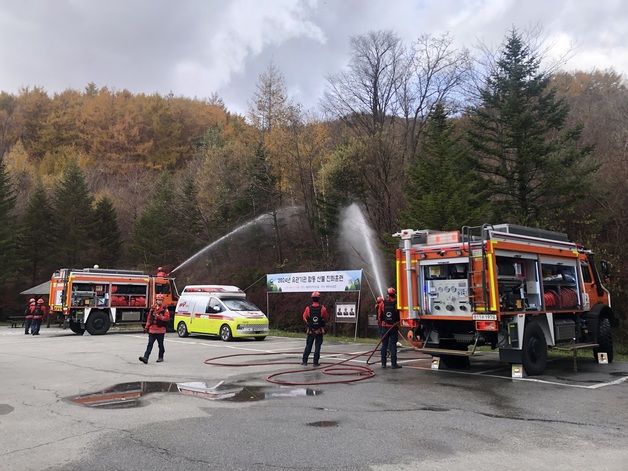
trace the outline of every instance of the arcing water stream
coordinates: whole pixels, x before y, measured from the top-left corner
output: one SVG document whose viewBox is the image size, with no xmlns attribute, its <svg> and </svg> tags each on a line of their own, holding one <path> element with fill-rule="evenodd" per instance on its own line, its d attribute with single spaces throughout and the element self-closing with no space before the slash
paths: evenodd
<svg viewBox="0 0 628 471">
<path fill-rule="evenodd" d="M 249 227 L 262 221 L 263 219 L 273 217 L 267 213 L 258 217 L 239 226 L 230 232 L 212 242 L 208 245 L 190 257 L 171 271 L 170 274 L 175 272 L 215 246 L 235 234 Z"/>
<path fill-rule="evenodd" d="M 358 266 L 367 263 L 371 266 L 372 272 L 375 278 L 375 282 L 378 294 L 383 296 L 384 290 L 383 271 L 380 254 L 377 248 L 377 241 L 375 233 L 366 220 L 359 206 L 355 202 L 341 212 L 340 218 L 340 245 L 347 255 L 352 263 Z M 366 254 L 368 262 L 361 257 Z M 357 252 L 357 261 L 355 252 Z"/>
</svg>

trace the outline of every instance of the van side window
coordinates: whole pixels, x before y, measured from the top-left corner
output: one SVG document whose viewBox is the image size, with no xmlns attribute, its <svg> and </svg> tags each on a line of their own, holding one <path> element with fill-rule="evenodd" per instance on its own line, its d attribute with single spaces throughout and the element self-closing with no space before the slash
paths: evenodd
<svg viewBox="0 0 628 471">
<path fill-rule="evenodd" d="M 206 311 L 206 313 L 213 313 L 220 312 L 223 310 L 221 305 L 219 301 L 215 298 L 211 297 L 209 301 Z"/>
</svg>

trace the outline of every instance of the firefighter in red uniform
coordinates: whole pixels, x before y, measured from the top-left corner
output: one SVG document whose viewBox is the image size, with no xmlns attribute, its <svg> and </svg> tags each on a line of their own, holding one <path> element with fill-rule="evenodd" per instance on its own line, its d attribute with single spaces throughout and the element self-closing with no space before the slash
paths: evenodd
<svg viewBox="0 0 628 471">
<path fill-rule="evenodd" d="M 31 327 L 31 331 L 32 335 L 39 335 L 39 332 L 42 321 L 46 313 L 46 308 L 44 304 L 44 300 L 41 298 L 39 298 L 36 303 L 35 309 L 33 311 L 33 315 Z"/>
<path fill-rule="evenodd" d="M 320 306 L 320 292 L 314 291 L 311 295 L 312 303 L 306 307 L 303 313 L 303 319 L 307 327 L 307 334 L 306 345 L 304 350 L 301 364 L 306 366 L 313 344 L 315 348 L 313 362 L 313 366 L 319 366 L 320 353 L 323 340 L 323 336 L 325 332 L 325 324 L 328 318 L 328 313 L 325 306 Z"/>
<path fill-rule="evenodd" d="M 164 295 L 162 294 L 156 294 L 156 304 L 152 306 L 146 321 L 144 330 L 149 334 L 149 338 L 146 350 L 143 356 L 139 357 L 139 361 L 147 364 L 150 355 L 155 341 L 158 341 L 158 350 L 159 350 L 157 362 L 163 362 L 165 350 L 164 345 L 164 338 L 167 326 L 170 319 L 170 314 L 167 308 L 163 305 Z"/>
<path fill-rule="evenodd" d="M 387 299 L 379 305 L 378 312 L 378 321 L 381 326 L 382 337 L 381 344 L 381 360 L 382 368 L 386 368 L 387 355 L 387 351 L 390 351 L 391 364 L 393 369 L 402 368 L 397 363 L 397 350 L 398 332 L 397 325 L 400 319 L 399 312 L 396 306 L 396 291 L 393 287 L 387 289 Z"/>
<path fill-rule="evenodd" d="M 25 335 L 28 335 L 31 328 L 33 321 L 34 312 L 36 307 L 36 301 L 34 298 L 30 298 L 32 299 L 29 299 L 29 303 L 25 310 Z"/>
</svg>

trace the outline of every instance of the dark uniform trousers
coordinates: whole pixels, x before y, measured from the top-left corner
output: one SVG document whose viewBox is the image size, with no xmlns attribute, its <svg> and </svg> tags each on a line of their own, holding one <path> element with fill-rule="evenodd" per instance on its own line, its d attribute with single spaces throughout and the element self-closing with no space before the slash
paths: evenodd
<svg viewBox="0 0 628 471">
<path fill-rule="evenodd" d="M 398 330 L 396 326 L 391 328 L 390 326 L 383 325 L 382 328 L 381 355 L 381 361 L 382 365 L 386 365 L 387 351 L 390 350 L 391 362 L 392 366 L 397 365 L 397 350 L 398 334 Z"/>
</svg>

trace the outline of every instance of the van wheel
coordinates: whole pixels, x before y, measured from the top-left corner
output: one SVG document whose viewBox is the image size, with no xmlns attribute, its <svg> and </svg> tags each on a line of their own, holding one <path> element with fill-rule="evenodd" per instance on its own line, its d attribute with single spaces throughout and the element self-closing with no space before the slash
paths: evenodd
<svg viewBox="0 0 628 471">
<path fill-rule="evenodd" d="M 539 375 L 543 373 L 546 367 L 548 351 L 546 340 L 541 326 L 536 322 L 532 321 L 525 326 L 522 353 L 522 360 L 525 371 L 528 375 Z"/>
<path fill-rule="evenodd" d="M 608 359 L 608 363 L 612 363 L 613 359 L 613 345 L 611 327 L 610 320 L 605 317 L 599 320 L 598 336 L 597 343 L 599 344 L 599 348 L 593 349 L 593 353 L 595 361 L 599 360 L 598 359 L 598 353 L 602 352 L 607 354 Z"/>
<path fill-rule="evenodd" d="M 220 332 L 220 336 L 223 341 L 227 342 L 232 340 L 233 338 L 232 332 L 230 328 L 227 324 L 225 324 L 221 326 Z"/>
<path fill-rule="evenodd" d="M 111 323 L 108 313 L 101 311 L 91 312 L 86 325 L 86 329 L 90 335 L 103 335 L 107 333 L 110 327 Z"/>
<path fill-rule="evenodd" d="M 189 334 L 187 327 L 184 321 L 180 321 L 177 327 L 177 332 L 179 337 L 187 337 Z"/>
</svg>

